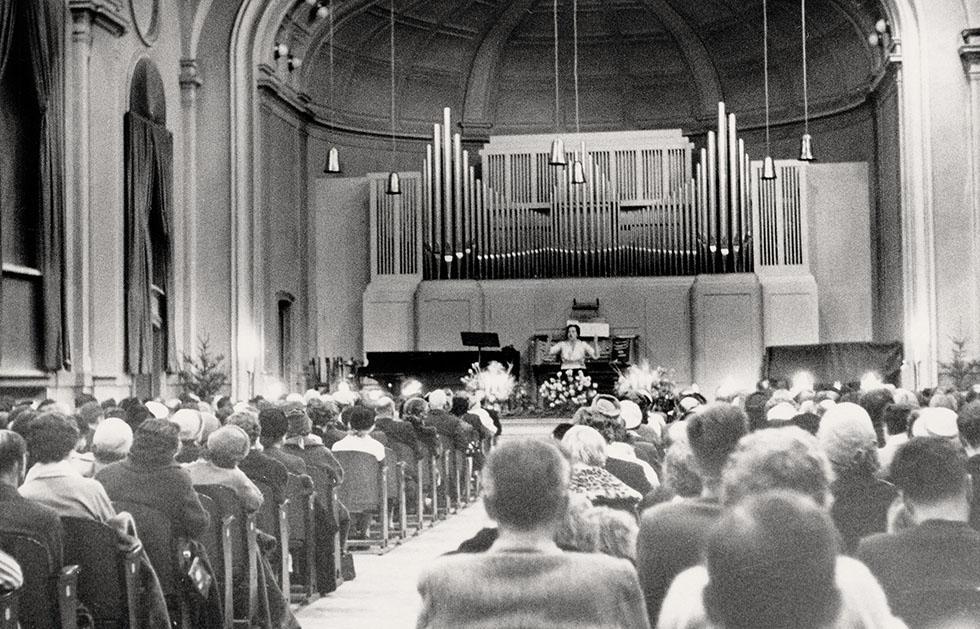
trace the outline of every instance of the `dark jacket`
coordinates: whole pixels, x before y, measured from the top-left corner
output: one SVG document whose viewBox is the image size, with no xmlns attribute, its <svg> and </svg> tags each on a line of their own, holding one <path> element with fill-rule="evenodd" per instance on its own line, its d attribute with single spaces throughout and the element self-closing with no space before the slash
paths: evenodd
<svg viewBox="0 0 980 629">
<path fill-rule="evenodd" d="M 60 519 L 57 513 L 48 508 L 21 496 L 16 489 L 0 482 L 0 529 L 7 531 L 29 533 L 34 535 L 44 542 L 54 560 L 54 566 L 63 566 L 63 543 L 64 535 Z"/>
<path fill-rule="evenodd" d="M 128 458 L 109 465 L 99 471 L 95 478 L 103 485 L 110 500 L 141 504 L 171 515 L 174 536 L 198 539 L 206 530 L 210 523 L 209 515 L 202 506 L 187 472 L 174 462 L 164 466 L 150 466 L 135 462 Z"/>
<path fill-rule="evenodd" d="M 416 436 L 415 428 L 408 422 L 396 420 L 390 417 L 377 417 L 375 424 L 375 431 L 384 433 L 388 440 L 404 444 L 412 448 L 416 458 L 423 458 L 425 455 L 425 449 L 423 445 Z"/>
<path fill-rule="evenodd" d="M 605 465 L 605 469 L 624 483 L 637 491 L 644 496 L 654 488 L 646 477 L 643 467 L 637 463 L 612 457 L 608 457 Z"/>
<path fill-rule="evenodd" d="M 305 461 L 300 457 L 285 451 L 282 447 L 268 447 L 263 452 L 265 455 L 283 464 L 287 470 L 289 474 L 302 475 L 307 473 L 307 469 Z"/>
<path fill-rule="evenodd" d="M 240 462 L 238 467 L 253 481 L 261 481 L 267 483 L 272 488 L 275 502 L 280 505 L 285 498 L 289 472 L 283 463 L 263 452 L 251 449 L 245 459 Z"/>
<path fill-rule="evenodd" d="M 467 424 L 457 417 L 443 410 L 436 409 L 430 411 L 426 419 L 426 424 L 433 426 L 436 430 L 438 434 L 450 439 L 455 450 L 465 450 L 471 439 L 473 429 Z"/>
<path fill-rule="evenodd" d="M 887 511 L 898 494 L 894 486 L 869 474 L 860 474 L 850 473 L 841 475 L 836 479 L 831 488 L 834 500 L 831 510 L 831 515 L 844 543 L 844 553 L 850 555 L 854 553 L 861 538 L 876 533 L 886 532 L 887 523 Z"/>
</svg>

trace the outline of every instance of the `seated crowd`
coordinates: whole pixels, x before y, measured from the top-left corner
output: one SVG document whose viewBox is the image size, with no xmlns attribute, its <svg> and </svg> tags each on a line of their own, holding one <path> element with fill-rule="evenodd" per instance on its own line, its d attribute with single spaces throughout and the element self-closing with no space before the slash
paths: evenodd
<svg viewBox="0 0 980 629">
<path fill-rule="evenodd" d="M 333 397 L 312 390 L 273 401 L 258 398 L 237 404 L 225 397 L 206 402 L 188 394 L 172 400 L 98 400 L 88 395 L 79 396 L 73 409 L 52 400 L 40 402 L 0 399 L 0 590 L 36 587 L 42 600 L 56 591 L 47 589 L 78 541 L 70 538 L 71 522 L 78 519 L 105 525 L 121 550 L 137 558 L 140 572 L 138 610 L 133 611 L 140 627 L 223 627 L 230 609 L 236 621 L 255 627 L 299 627 L 290 607 L 287 575 L 304 559 L 279 544 L 276 515 L 267 520 L 256 519 L 255 593 L 234 578 L 234 604 L 223 604 L 218 586 L 220 557 L 210 540 L 220 539 L 227 519 L 215 515 L 223 496 L 230 496 L 242 518 L 256 517 L 273 502 L 285 513 L 287 500 L 300 494 L 312 496 L 310 537 L 314 538 L 307 583 L 291 582 L 324 595 L 355 575 L 346 537 L 361 537 L 378 524 L 379 513 L 351 513 L 335 495 L 346 474 L 339 460 L 351 453 L 367 453 L 379 462 L 402 457 L 396 451 L 421 460 L 440 456 L 446 446 L 480 459 L 499 430 L 499 421 L 467 396 L 440 390 L 406 401 L 399 410 L 389 397 L 361 400 L 348 389 Z M 27 536 L 49 556 L 52 570 L 34 584 L 15 541 Z M 190 578 L 172 579 L 172 565 L 165 565 L 172 544 L 180 544 L 186 560 L 176 569 Z M 426 490 L 414 466 L 404 465 L 413 493 Z M 50 622 L 30 617 L 21 604 L 21 627 L 52 627 Z M 72 616 L 80 619 L 92 612 L 83 596 Z M 78 580 L 90 579 L 95 586 L 100 575 L 81 573 Z"/>
<path fill-rule="evenodd" d="M 496 527 L 484 529 L 425 569 L 417 585 L 422 601 L 417 627 L 660 627 L 666 629 L 980 627 L 980 391 L 916 393 L 884 385 L 868 390 L 794 391 L 761 383 L 749 396 L 718 396 L 711 405 L 698 393 L 683 394 L 665 413 L 643 400 L 620 400 L 601 394 L 555 429 L 552 441 L 509 441 L 492 450 L 482 473 L 483 501 Z"/>
</svg>

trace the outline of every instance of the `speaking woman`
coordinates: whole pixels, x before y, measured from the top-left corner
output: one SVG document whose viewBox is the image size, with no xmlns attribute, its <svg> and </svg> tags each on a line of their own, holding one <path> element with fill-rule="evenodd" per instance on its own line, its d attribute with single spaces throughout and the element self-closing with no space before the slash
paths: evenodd
<svg viewBox="0 0 980 629">
<path fill-rule="evenodd" d="M 596 359 L 597 355 L 593 347 L 580 339 L 581 329 L 577 324 L 569 324 L 565 329 L 565 340 L 555 343 L 549 350 L 550 355 L 560 354 L 561 364 L 560 370 L 577 370 L 586 368 L 585 363 L 586 356 Z"/>
</svg>

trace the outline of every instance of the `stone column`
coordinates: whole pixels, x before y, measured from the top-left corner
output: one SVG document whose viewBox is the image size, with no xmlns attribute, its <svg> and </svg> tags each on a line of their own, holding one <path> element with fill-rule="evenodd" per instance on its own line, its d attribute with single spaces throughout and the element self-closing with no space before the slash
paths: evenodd
<svg viewBox="0 0 980 629">
<path fill-rule="evenodd" d="M 980 347 L 980 27 L 962 31 L 963 44 L 958 50 L 969 85 L 970 94 L 969 117 L 969 136 L 970 148 L 968 155 L 972 188 L 970 196 L 972 200 L 971 214 L 972 254 L 970 258 L 970 269 L 974 283 L 973 306 L 974 315 L 969 323 L 969 333 L 974 347 Z"/>
<path fill-rule="evenodd" d="M 182 208 L 184 253 L 181 277 L 175 279 L 181 288 L 182 298 L 181 306 L 175 312 L 181 312 L 183 317 L 183 333 L 182 345 L 190 352 L 194 351 L 197 343 L 196 306 L 196 233 L 197 143 L 197 97 L 199 89 L 203 83 L 198 70 L 196 59 L 182 59 L 180 77 L 182 112 L 184 152 L 183 169 L 183 199 Z"/>
</svg>

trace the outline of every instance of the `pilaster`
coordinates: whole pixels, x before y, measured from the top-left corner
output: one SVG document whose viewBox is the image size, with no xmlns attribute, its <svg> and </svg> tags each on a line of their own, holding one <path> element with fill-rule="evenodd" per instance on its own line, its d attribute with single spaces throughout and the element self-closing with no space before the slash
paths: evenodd
<svg viewBox="0 0 980 629">
<path fill-rule="evenodd" d="M 183 210 L 179 218 L 184 224 L 178 227 L 178 232 L 183 234 L 183 256 L 181 273 L 177 283 L 182 294 L 179 298 L 180 307 L 175 310 L 183 314 L 182 331 L 177 333 L 186 351 L 193 352 L 197 342 L 197 332 L 196 317 L 197 312 L 196 251 L 197 183 L 197 121 L 198 93 L 203 83 L 197 64 L 197 59 L 181 59 L 180 83 L 183 125 L 184 158 L 183 163 Z"/>
<path fill-rule="evenodd" d="M 963 44 L 958 50 L 969 85 L 970 101 L 968 112 L 970 149 L 968 153 L 970 180 L 972 188 L 970 196 L 972 201 L 971 214 L 972 253 L 969 257 L 974 284 L 973 305 L 974 315 L 971 320 L 969 334 L 974 343 L 980 343 L 980 28 L 963 30 L 962 35 Z"/>
</svg>

